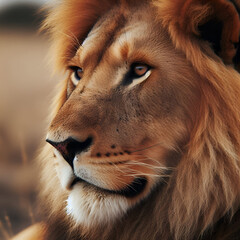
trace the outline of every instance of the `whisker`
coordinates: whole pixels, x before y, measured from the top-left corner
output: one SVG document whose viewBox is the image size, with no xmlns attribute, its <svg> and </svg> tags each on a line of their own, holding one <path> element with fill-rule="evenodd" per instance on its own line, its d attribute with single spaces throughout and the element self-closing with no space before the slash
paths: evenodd
<svg viewBox="0 0 240 240">
<path fill-rule="evenodd" d="M 160 143 L 157 143 L 157 144 L 152 145 L 144 148 L 133 151 L 130 152 L 133 153 L 134 153 L 142 151 L 153 148 L 164 144 Z"/>
<path fill-rule="evenodd" d="M 120 166 L 113 163 L 112 166 L 113 166 L 119 171 L 123 173 L 125 173 L 121 168 L 120 170 Z M 125 166 L 124 165 L 124 167 L 125 167 Z"/>
<path fill-rule="evenodd" d="M 162 178 L 166 178 L 171 176 L 172 175 L 164 174 L 160 174 L 162 175 L 157 174 L 145 173 L 139 172 L 141 171 L 136 171 L 136 173 L 128 174 L 127 174 L 124 176 L 131 177 L 140 177 L 144 175 L 145 176 L 153 177 Z"/>
<path fill-rule="evenodd" d="M 161 164 L 159 162 L 159 160 L 153 158 L 145 155 L 141 155 L 144 157 L 146 158 L 144 159 L 150 160 L 157 164 L 157 165 Z M 176 168 L 174 167 L 168 167 L 164 166 L 166 167 L 162 166 L 159 166 L 160 169 L 161 168 L 162 168 L 166 170 L 173 170 Z M 158 166 L 155 167 L 159 168 L 158 167 Z M 132 160 L 135 161 L 137 160 Z M 141 159 L 140 160 L 141 162 Z"/>
<path fill-rule="evenodd" d="M 73 43 L 76 43 L 77 44 L 76 49 L 77 51 L 78 49 L 81 45 L 81 43 L 80 43 L 78 38 L 72 33 L 70 32 L 71 35 L 68 34 L 61 31 L 59 31 L 57 32 L 69 38 L 75 42 Z"/>
<path fill-rule="evenodd" d="M 177 152 L 182 153 L 182 149 L 178 146 L 170 146 L 170 147 L 165 144 L 162 142 L 158 142 L 158 143 L 151 145 L 150 146 L 135 150 L 136 151 L 131 151 L 131 153 L 138 153 L 142 151 L 150 149 L 156 147 L 161 146 L 172 151 L 173 151 Z"/>
<path fill-rule="evenodd" d="M 145 166 L 152 169 L 158 169 L 165 170 L 169 170 L 169 168 L 167 167 L 153 165 L 139 161 L 139 162 L 135 160 L 136 161 L 131 161 L 125 164 L 130 165 L 134 165 Z"/>
</svg>

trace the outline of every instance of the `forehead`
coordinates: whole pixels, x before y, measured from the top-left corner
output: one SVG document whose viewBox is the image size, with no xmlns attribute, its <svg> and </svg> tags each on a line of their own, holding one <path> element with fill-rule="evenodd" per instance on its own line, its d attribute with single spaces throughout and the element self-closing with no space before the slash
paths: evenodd
<svg viewBox="0 0 240 240">
<path fill-rule="evenodd" d="M 150 47 L 152 41 L 156 41 L 155 35 L 159 34 L 159 30 L 154 16 L 154 11 L 152 7 L 146 6 L 143 12 L 141 8 L 126 11 L 128 12 L 123 12 L 118 9 L 114 9 L 101 19 L 97 22 L 84 41 L 81 46 L 76 55 L 79 61 L 83 65 L 89 65 L 89 64 L 97 66 L 105 56 L 110 54 L 110 57 L 123 60 L 127 60 L 131 55 L 134 50 L 140 50 L 143 43 L 145 48 L 149 45 Z"/>
</svg>

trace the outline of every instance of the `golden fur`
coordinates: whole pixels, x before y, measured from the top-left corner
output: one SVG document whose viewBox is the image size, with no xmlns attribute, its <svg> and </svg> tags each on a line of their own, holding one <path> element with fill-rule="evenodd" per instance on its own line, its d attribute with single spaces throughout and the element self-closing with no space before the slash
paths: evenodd
<svg viewBox="0 0 240 240">
<path fill-rule="evenodd" d="M 176 0 L 132 1 L 65 0 L 52 10 L 45 24 L 52 34 L 58 68 L 65 69 L 69 66 L 82 65 L 85 75 L 76 87 L 70 81 L 70 74 L 64 85 L 55 105 L 54 118 L 50 127 L 48 138 L 55 141 L 62 141 L 71 136 L 85 140 L 90 134 L 94 140 L 93 145 L 87 153 L 81 157 L 81 165 L 75 162 L 76 174 L 81 174 L 81 168 L 87 166 L 94 174 L 87 178 L 100 188 L 117 191 L 131 184 L 135 176 L 144 176 L 147 180 L 147 185 L 143 192 L 131 199 L 104 193 L 90 185 L 78 184 L 72 191 L 62 179 L 63 174 L 71 174 L 71 169 L 60 155 L 54 156 L 52 147 L 46 146 L 39 158 L 43 169 L 41 192 L 46 228 L 45 239 L 86 239 L 91 240 L 110 239 L 123 240 L 185 239 L 240 239 L 239 218 L 240 194 L 240 76 L 233 66 L 237 49 L 234 44 L 238 43 L 240 26 L 238 12 L 232 2 L 224 0 Z M 122 75 L 123 63 L 142 62 L 152 66 L 151 75 L 143 82 L 128 88 L 121 86 L 113 91 L 119 84 L 117 70 Z M 214 52 L 211 45 L 199 29 L 211 20 L 222 24 L 218 51 Z M 65 211 L 70 194 L 75 202 L 77 197 L 82 198 L 80 214 L 87 210 L 92 219 L 86 214 L 86 222 L 80 222 L 76 207 L 68 207 L 69 215 Z M 110 207 L 119 207 L 114 213 L 107 209 L 106 200 L 114 201 Z M 99 211 L 100 205 L 109 219 L 91 211 Z M 58 170 L 58 177 L 54 169 L 56 163 Z M 138 29 L 135 33 L 131 26 Z M 92 203 L 99 207 L 92 208 Z M 99 203 L 101 197 L 103 205 Z"/>
<path fill-rule="evenodd" d="M 34 225 L 29 227 L 12 238 L 12 240 L 40 240 L 44 240 L 44 234 L 43 236 L 44 229 L 44 225 L 40 223 Z"/>
</svg>

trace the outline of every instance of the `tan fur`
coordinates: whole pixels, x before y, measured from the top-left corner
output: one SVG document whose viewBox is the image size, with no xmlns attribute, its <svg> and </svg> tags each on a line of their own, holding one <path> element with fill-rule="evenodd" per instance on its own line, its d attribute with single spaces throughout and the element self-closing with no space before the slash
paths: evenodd
<svg viewBox="0 0 240 240">
<path fill-rule="evenodd" d="M 43 235 L 44 229 L 44 225 L 42 224 L 35 224 L 28 228 L 23 231 L 11 239 L 14 240 L 44 240 L 44 233 Z"/>
<path fill-rule="evenodd" d="M 64 160 L 53 155 L 52 147 L 46 146 L 39 158 L 43 169 L 41 191 L 47 224 L 46 239 L 105 239 L 127 240 L 182 239 L 231 239 L 239 233 L 239 213 L 236 213 L 240 206 L 240 97 L 240 74 L 230 65 L 236 53 L 233 43 L 238 42 L 240 25 L 238 15 L 232 3 L 224 0 L 129 1 L 65 0 L 49 15 L 45 25 L 52 33 L 58 67 L 66 69 L 70 65 L 80 65 L 85 71 L 82 79 L 75 88 L 69 78 L 64 82 L 64 86 L 54 111 L 54 117 L 49 130 L 49 139 L 56 141 L 62 141 L 69 137 L 76 137 L 82 141 L 91 135 L 95 141 L 87 153 L 80 156 L 81 162 L 74 165 L 76 171 L 86 167 L 95 173 L 88 178 L 103 189 L 120 190 L 129 184 L 137 176 L 145 176 L 148 182 L 144 192 L 132 199 L 123 199 L 129 207 L 124 214 L 108 222 L 94 222 L 94 227 L 89 223 L 76 223 L 74 217 L 65 215 L 66 201 L 73 189 L 63 189 L 60 185 Z M 132 88 L 126 88 L 120 85 L 119 77 L 124 68 L 124 63 L 143 62 L 154 67 L 148 79 Z M 198 27 L 212 19 L 224 22 L 220 43 L 221 51 L 216 55 L 207 41 L 202 40 Z M 100 193 L 90 186 L 88 190 L 84 184 L 81 197 L 90 205 L 89 199 L 97 204 L 100 199 L 111 199 L 111 195 Z M 113 144 L 117 146 L 114 150 L 109 147 Z M 54 163 L 60 170 L 56 173 Z M 119 85 L 118 91 L 112 91 Z M 105 156 L 110 151 L 111 157 Z M 118 152 L 125 152 L 121 157 Z M 96 157 L 99 152 L 102 157 Z M 120 162 L 120 167 L 114 166 Z M 121 164 L 126 160 L 130 162 Z M 224 221 L 218 222 L 224 217 Z"/>
</svg>

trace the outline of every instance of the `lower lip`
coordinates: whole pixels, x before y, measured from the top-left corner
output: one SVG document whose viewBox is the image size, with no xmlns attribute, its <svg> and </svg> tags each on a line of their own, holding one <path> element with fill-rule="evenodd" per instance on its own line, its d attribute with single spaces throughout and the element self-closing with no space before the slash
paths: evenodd
<svg viewBox="0 0 240 240">
<path fill-rule="evenodd" d="M 125 188 L 121 190 L 116 191 L 112 190 L 104 189 L 91 184 L 84 180 L 80 178 L 75 178 L 72 183 L 71 186 L 71 188 L 76 184 L 79 182 L 83 182 L 90 185 L 95 187 L 100 190 L 107 193 L 120 195 L 129 198 L 133 198 L 142 193 L 144 190 L 147 184 L 147 179 L 144 177 L 140 177 L 142 178 L 135 178 L 133 182 Z"/>
</svg>

